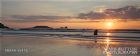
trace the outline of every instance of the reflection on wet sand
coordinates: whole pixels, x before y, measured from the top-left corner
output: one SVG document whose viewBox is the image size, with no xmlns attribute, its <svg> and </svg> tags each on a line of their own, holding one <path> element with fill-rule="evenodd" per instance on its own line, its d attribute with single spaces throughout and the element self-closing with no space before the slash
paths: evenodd
<svg viewBox="0 0 140 56">
<path fill-rule="evenodd" d="M 112 34 L 110 33 L 106 33 L 107 36 L 110 36 Z"/>
<path fill-rule="evenodd" d="M 112 56 L 109 50 L 110 40 L 108 36 L 106 40 L 106 45 L 105 50 L 106 56 Z"/>
<path fill-rule="evenodd" d="M 137 47 L 139 48 L 140 46 L 140 42 L 136 41 L 138 42 L 113 42 L 113 40 L 111 38 L 107 37 L 105 39 L 101 39 L 104 41 L 99 41 L 96 43 L 95 44 L 94 40 L 88 40 L 77 38 L 78 39 L 68 38 L 42 38 L 44 37 L 40 38 L 21 37 L 3 36 L 3 38 L 2 47 L 7 48 L 28 48 L 30 49 L 29 53 L 22 53 L 22 55 L 19 54 L 21 53 L 16 53 L 12 52 L 12 53 L 7 52 L 2 54 L 5 56 L 28 56 L 26 55 L 31 56 L 120 56 L 122 55 L 112 54 L 111 53 L 109 50 L 110 47 Z M 139 53 L 136 55 L 134 56 L 139 56 Z M 130 54 L 126 54 L 122 56 L 128 55 Z M 105 54 L 103 53 L 105 50 Z M 139 49 L 137 50 L 139 51 Z M 31 55 L 28 55 L 29 54 Z"/>
<path fill-rule="evenodd" d="M 109 50 L 110 41 L 112 41 L 108 38 L 110 37 L 108 37 L 105 39 L 106 43 L 105 50 L 106 56 L 112 56 Z M 112 34 L 110 33 L 106 33 L 107 36 L 109 36 Z"/>
</svg>

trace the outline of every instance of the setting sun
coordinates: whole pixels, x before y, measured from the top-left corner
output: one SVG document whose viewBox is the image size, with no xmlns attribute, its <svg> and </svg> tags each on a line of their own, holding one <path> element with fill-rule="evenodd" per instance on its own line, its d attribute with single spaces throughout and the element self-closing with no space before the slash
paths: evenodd
<svg viewBox="0 0 140 56">
<path fill-rule="evenodd" d="M 113 22 L 106 22 L 105 25 L 107 29 L 111 29 L 113 26 Z"/>
</svg>

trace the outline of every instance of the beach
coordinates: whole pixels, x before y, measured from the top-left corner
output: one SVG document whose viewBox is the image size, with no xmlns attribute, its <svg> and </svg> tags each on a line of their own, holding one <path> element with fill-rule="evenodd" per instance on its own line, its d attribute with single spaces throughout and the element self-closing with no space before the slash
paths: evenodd
<svg viewBox="0 0 140 56">
<path fill-rule="evenodd" d="M 123 38 L 121 37 L 97 37 L 97 43 L 93 42 L 95 41 L 94 37 L 92 38 L 81 37 L 73 36 L 66 36 L 48 35 L 38 35 L 34 34 L 34 35 L 27 34 L 7 33 L 8 34 L 4 33 L 3 34 L 1 38 L 2 56 L 139 56 L 140 54 L 140 39 L 135 37 L 137 34 L 135 36 L 132 33 L 127 33 L 128 35 L 132 34 L 132 37 L 131 39 L 129 36 L 127 39 L 126 34 Z M 109 35 L 113 34 L 112 35 L 116 33 L 109 33 L 111 34 Z"/>
<path fill-rule="evenodd" d="M 140 56 L 140 4 L 140 0 L 4 0 L 0 1 L 0 52 L 0 56 Z"/>
</svg>

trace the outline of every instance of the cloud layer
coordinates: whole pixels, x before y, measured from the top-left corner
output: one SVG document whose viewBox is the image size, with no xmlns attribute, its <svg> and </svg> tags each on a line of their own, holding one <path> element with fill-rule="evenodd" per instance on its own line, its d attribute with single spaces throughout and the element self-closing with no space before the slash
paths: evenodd
<svg viewBox="0 0 140 56">
<path fill-rule="evenodd" d="M 15 22 L 77 22 L 75 21 L 71 20 L 74 19 L 82 19 L 82 23 L 83 22 L 85 22 L 83 20 L 87 19 L 91 20 L 92 22 L 96 22 L 97 21 L 92 21 L 93 20 L 106 19 L 110 18 L 113 19 L 124 19 L 128 20 L 126 19 L 137 20 L 138 19 L 139 21 L 140 17 L 140 8 L 137 6 L 128 6 L 124 7 L 115 9 L 105 9 L 104 12 L 100 13 L 102 12 L 96 12 L 92 11 L 87 13 L 80 13 L 77 17 L 67 16 L 56 16 L 58 15 L 50 16 L 39 16 L 41 15 L 36 16 L 32 15 L 33 16 L 21 15 L 13 15 L 9 17 L 5 17 L 4 20 Z M 80 21 L 76 21 L 78 22 Z"/>
<path fill-rule="evenodd" d="M 126 7 L 114 9 L 106 9 L 103 13 L 97 12 L 81 13 L 79 14 L 79 18 L 83 18 L 96 19 L 102 19 L 109 18 L 113 18 L 118 19 L 116 18 L 123 19 L 140 19 L 140 8 L 137 6 L 126 6 Z"/>
</svg>

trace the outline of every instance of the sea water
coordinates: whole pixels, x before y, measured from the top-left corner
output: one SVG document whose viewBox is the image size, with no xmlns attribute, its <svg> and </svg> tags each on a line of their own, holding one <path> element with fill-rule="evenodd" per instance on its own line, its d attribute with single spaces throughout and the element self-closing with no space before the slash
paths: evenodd
<svg viewBox="0 0 140 56">
<path fill-rule="evenodd" d="M 40 32 L 28 31 L 3 31 L 0 38 L 1 46 L 1 55 L 4 56 L 139 56 L 140 54 L 140 34 L 138 33 L 108 33 L 99 33 L 99 36 L 97 37 L 93 36 L 93 33 L 91 32 L 56 32 L 44 32 L 38 31 Z M 97 43 L 94 42 L 96 38 L 97 42 Z"/>
</svg>

